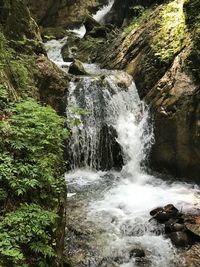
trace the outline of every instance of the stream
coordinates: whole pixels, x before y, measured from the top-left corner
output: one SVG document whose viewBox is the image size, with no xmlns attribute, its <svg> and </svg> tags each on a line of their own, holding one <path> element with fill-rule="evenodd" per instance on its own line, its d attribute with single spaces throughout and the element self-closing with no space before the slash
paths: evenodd
<svg viewBox="0 0 200 267">
<path fill-rule="evenodd" d="M 71 169 L 65 176 L 68 189 L 67 224 L 65 253 L 71 261 L 72 266 L 105 267 L 135 267 L 139 266 L 160 267 L 184 266 L 184 259 L 180 257 L 180 252 L 172 244 L 170 240 L 164 234 L 163 224 L 158 226 L 155 222 L 150 220 L 149 212 L 153 209 L 170 203 L 183 212 L 189 212 L 200 207 L 200 191 L 198 185 L 172 181 L 168 178 L 158 174 L 150 174 L 145 167 L 145 163 L 148 158 L 148 154 L 154 141 L 152 120 L 148 108 L 139 98 L 136 87 L 130 76 L 122 71 L 114 71 L 102 70 L 95 64 L 84 64 L 85 68 L 90 75 L 81 77 L 75 82 L 70 82 L 66 113 L 68 119 L 77 119 L 80 123 L 72 128 L 72 133 L 69 143 L 69 153 Z M 51 40 L 46 45 L 49 58 L 55 62 L 59 67 L 68 67 L 70 63 L 63 62 L 60 50 L 67 38 L 60 40 Z M 123 166 L 120 171 L 113 167 L 119 158 L 115 159 L 116 149 L 123 159 Z M 96 14 L 96 19 L 101 20 L 106 13 L 111 9 L 112 1 L 101 12 Z M 106 138 L 102 137 L 102 132 L 106 128 Z M 74 32 L 83 33 L 83 27 Z M 138 253 L 144 253 L 145 257 L 139 257 Z M 106 166 L 105 170 L 101 172 L 102 166 Z M 113 137 L 113 133 L 117 134 Z"/>
</svg>

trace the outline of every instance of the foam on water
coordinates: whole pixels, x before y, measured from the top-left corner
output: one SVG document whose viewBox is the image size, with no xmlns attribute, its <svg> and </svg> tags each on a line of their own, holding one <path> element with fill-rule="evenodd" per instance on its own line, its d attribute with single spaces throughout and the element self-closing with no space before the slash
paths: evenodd
<svg viewBox="0 0 200 267">
<path fill-rule="evenodd" d="M 139 247 L 145 250 L 149 262 L 147 266 L 153 266 L 164 267 L 172 266 L 179 260 L 175 257 L 176 251 L 169 240 L 164 238 L 164 236 L 155 234 L 157 229 L 149 222 L 150 217 L 149 213 L 151 209 L 171 203 L 181 210 L 188 211 L 196 206 L 200 208 L 199 201 L 199 188 L 194 186 L 182 183 L 174 183 L 168 184 L 156 177 L 151 176 L 142 171 L 140 165 L 146 155 L 147 148 L 151 145 L 152 139 L 152 133 L 151 126 L 148 122 L 148 112 L 143 108 L 141 116 L 141 106 L 145 107 L 141 102 L 135 101 L 132 109 L 120 112 L 116 122 L 113 124 L 117 131 L 118 135 L 118 141 L 123 149 L 126 164 L 121 173 L 121 180 L 118 185 L 107 192 L 101 200 L 91 203 L 88 214 L 88 219 L 93 221 L 108 231 L 109 235 L 108 245 L 105 250 L 107 255 L 114 255 L 123 257 L 125 262 L 121 266 L 125 267 L 134 266 L 134 259 L 130 259 L 125 256 L 130 249 L 134 247 Z"/>
<path fill-rule="evenodd" d="M 109 5 L 107 5 L 103 7 L 99 10 L 98 10 L 96 14 L 93 15 L 93 17 L 96 21 L 100 22 L 104 17 L 110 10 L 114 2 L 113 0 L 110 0 L 108 4 Z"/>
<path fill-rule="evenodd" d="M 61 53 L 61 49 L 63 45 L 67 42 L 67 37 L 65 37 L 59 40 L 55 40 L 55 39 L 49 41 L 45 43 L 45 47 L 47 51 L 48 56 L 55 64 L 59 65 L 64 63 Z"/>
<path fill-rule="evenodd" d="M 117 139 L 123 150 L 125 165 L 120 173 L 115 173 L 120 179 L 112 187 L 105 190 L 101 199 L 94 200 L 89 204 L 87 219 L 95 223 L 107 232 L 107 245 L 104 249 L 103 254 L 106 257 L 122 257 L 122 262 L 121 267 L 129 267 L 138 266 L 134 257 L 130 259 L 129 255 L 132 248 L 142 248 L 145 252 L 146 256 L 145 258 L 148 262 L 145 266 L 159 267 L 178 266 L 182 264 L 176 256 L 176 249 L 172 246 L 171 242 L 162 235 L 163 229 L 148 221 L 150 218 L 149 213 L 153 208 L 171 203 L 181 210 L 186 211 L 199 207 L 199 187 L 183 183 L 167 183 L 157 177 L 152 176 L 144 172 L 141 166 L 153 141 L 152 128 L 149 118 L 148 110 L 140 100 L 134 83 L 130 84 L 127 90 L 123 90 L 118 87 L 119 80 L 123 79 L 128 80 L 127 74 L 114 72 L 106 77 L 106 79 L 112 89 L 113 94 L 106 88 L 99 88 L 103 94 L 106 112 L 103 118 L 108 124 L 113 126 L 116 130 L 118 135 Z M 88 124 L 82 124 L 82 134 L 85 131 L 91 135 L 90 142 L 88 143 L 88 134 L 85 140 L 85 147 L 92 150 L 95 158 L 96 143 L 98 139 L 97 131 L 103 116 L 97 117 L 98 112 L 91 112 L 87 121 Z M 95 183 L 102 179 L 102 174 L 90 169 L 90 171 L 84 170 L 75 171 L 68 174 L 68 180 L 71 176 L 71 181 L 84 185 L 84 183 Z M 99 95 L 95 93 L 96 88 L 92 85 L 90 80 L 86 79 L 81 82 L 85 85 L 83 91 L 85 95 L 84 102 L 88 103 L 88 108 L 94 108 L 93 104 L 95 103 L 95 110 L 98 106 L 97 101 Z M 78 103 L 74 93 L 76 86 L 73 84 L 70 103 Z"/>
<path fill-rule="evenodd" d="M 118 136 L 117 140 L 123 150 L 125 165 L 120 173 L 113 173 L 113 176 L 121 177 L 112 187 L 104 188 L 103 196 L 91 202 L 88 208 L 87 215 L 87 219 L 97 224 L 107 231 L 107 244 L 104 248 L 103 254 L 106 256 L 118 257 L 122 256 L 123 260 L 120 267 L 129 267 L 138 266 L 134 258 L 129 259 L 129 253 L 132 248 L 141 248 L 145 250 L 146 258 L 149 262 L 144 266 L 161 267 L 165 267 L 174 266 L 172 262 L 176 261 L 176 251 L 169 240 L 164 238 L 162 234 L 155 233 L 157 228 L 153 223 L 149 223 L 149 211 L 153 208 L 171 203 L 184 211 L 195 208 L 200 208 L 199 187 L 182 183 L 167 183 L 156 177 L 149 175 L 142 170 L 141 164 L 144 160 L 153 140 L 152 131 L 152 126 L 149 122 L 148 111 L 145 106 L 140 100 L 134 84 L 127 86 L 128 90 L 120 90 L 116 79 L 119 74 L 122 77 L 120 73 L 112 75 L 112 71 L 106 79 L 109 84 L 113 92 L 112 94 L 107 88 L 94 88 L 89 77 L 82 80 L 83 85 L 81 90 L 84 96 L 85 107 L 92 111 L 86 121 L 81 123 L 79 126 L 72 129 L 72 138 L 71 147 L 74 152 L 74 167 L 78 167 L 79 155 L 78 153 L 85 154 L 87 168 L 76 170 L 65 175 L 68 185 L 75 185 L 80 189 L 86 186 L 101 182 L 105 173 L 99 172 L 93 169 L 88 169 L 87 159 L 90 157 L 96 158 L 96 151 L 99 140 L 99 127 L 103 120 L 116 129 Z M 46 43 L 46 47 L 49 58 L 61 67 L 70 63 L 64 63 L 61 54 L 61 48 L 67 40 L 67 37 L 60 40 L 52 40 Z M 80 107 L 80 103 L 75 96 L 76 85 L 71 82 L 69 90 L 69 104 Z M 94 17 L 99 21 L 110 10 L 113 0 L 104 9 L 98 12 Z M 102 73 L 104 74 L 109 73 L 106 70 L 100 71 L 96 65 L 86 65 L 87 70 L 94 74 Z M 99 96 L 104 99 L 105 104 L 100 114 L 99 112 L 100 108 L 98 101 Z M 85 33 L 85 29 L 83 25 L 79 30 L 74 30 L 79 36 L 83 37 Z M 76 148 L 80 141 L 85 149 L 80 151 Z M 69 192 L 67 197 L 73 197 L 76 192 Z M 162 233 L 162 227 L 159 231 Z M 101 115 L 105 113 L 105 117 Z M 68 114 L 70 117 L 70 110 Z"/>
</svg>

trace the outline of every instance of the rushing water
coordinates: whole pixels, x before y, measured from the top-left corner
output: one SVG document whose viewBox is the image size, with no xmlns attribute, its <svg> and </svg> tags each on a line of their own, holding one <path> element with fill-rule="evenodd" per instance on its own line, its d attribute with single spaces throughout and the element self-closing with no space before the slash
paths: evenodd
<svg viewBox="0 0 200 267">
<path fill-rule="evenodd" d="M 96 21 L 101 22 L 101 21 L 104 17 L 110 10 L 114 2 L 114 0 L 110 0 L 108 4 L 109 5 L 107 5 L 103 7 L 99 10 L 98 11 L 97 13 L 93 15 L 93 17 Z"/>
<path fill-rule="evenodd" d="M 153 222 L 149 222 L 149 211 L 156 207 L 171 203 L 181 210 L 186 211 L 199 207 L 199 190 L 197 186 L 184 183 L 164 181 L 158 177 L 148 174 L 142 167 L 153 141 L 152 126 L 148 111 L 144 104 L 139 98 L 136 87 L 127 74 L 122 72 L 101 70 L 95 65 L 85 64 L 86 69 L 93 76 L 81 78 L 78 82 L 71 82 L 69 88 L 68 104 L 66 114 L 69 121 L 77 120 L 79 124 L 73 127 L 69 150 L 71 161 L 71 171 L 66 174 L 66 179 L 68 186 L 69 222 L 71 215 L 74 228 L 81 222 L 83 232 L 87 227 L 88 223 L 92 223 L 94 227 L 101 229 L 98 234 L 86 248 L 85 257 L 89 257 L 89 262 L 79 266 L 107 266 L 134 267 L 138 266 L 155 267 L 185 266 L 182 260 L 177 257 L 177 252 L 169 240 L 163 234 L 163 228 L 156 226 Z M 103 148 L 100 141 L 102 134 L 101 130 L 104 125 L 113 129 L 117 137 L 115 141 L 121 149 L 124 165 L 121 171 L 96 171 L 100 166 L 100 159 L 99 152 L 100 146 L 103 153 L 112 150 L 110 143 L 112 138 L 103 143 Z M 59 41 L 54 40 L 47 43 L 49 57 L 59 66 L 65 64 L 62 59 L 60 50 L 66 38 Z M 67 237 L 67 257 L 75 253 L 75 258 L 79 258 L 80 247 L 73 244 L 75 238 Z M 138 257 L 130 257 L 131 251 L 137 248 L 142 249 L 145 253 L 145 261 L 138 261 Z M 91 237 L 93 232 L 91 228 L 81 241 L 82 247 Z M 112 3 L 95 16 L 100 20 L 110 8 Z M 112 166 L 112 153 L 106 156 Z M 78 32 L 83 32 L 85 28 L 81 28 Z M 106 265 L 102 259 L 106 259 Z M 82 231 L 78 227 L 78 232 Z"/>
<path fill-rule="evenodd" d="M 67 174 L 66 178 L 69 183 L 73 183 L 74 187 L 71 188 L 71 192 L 79 194 L 87 188 L 89 193 L 95 185 L 100 188 L 99 194 L 91 199 L 86 210 L 87 221 L 92 222 L 105 231 L 104 235 L 106 240 L 100 253 L 105 258 L 111 257 L 120 260 L 120 264 L 116 265 L 121 267 L 148 266 L 156 267 L 183 266 L 183 262 L 176 257 L 176 249 L 172 246 L 171 242 L 162 235 L 163 229 L 156 226 L 150 221 L 149 211 L 153 208 L 171 203 L 184 211 L 190 210 L 199 205 L 198 188 L 194 186 L 182 183 L 167 183 L 156 177 L 149 175 L 141 168 L 141 164 L 144 160 L 153 140 L 152 133 L 152 126 L 149 122 L 149 117 L 148 112 L 138 96 L 137 91 L 133 83 L 129 86 L 127 90 L 120 90 L 114 78 L 109 75 L 108 80 L 112 79 L 111 87 L 114 92 L 112 96 L 107 89 L 101 87 L 97 88 L 83 80 L 84 88 L 82 93 L 83 101 L 89 103 L 88 108 L 91 112 L 86 124 L 81 125 L 82 131 L 80 136 L 88 134 L 83 147 L 87 147 L 86 155 L 89 155 L 88 150 L 92 150 L 92 157 L 99 157 L 96 153 L 99 129 L 102 119 L 114 127 L 117 133 L 117 141 L 120 145 L 123 151 L 123 155 L 125 164 L 121 172 L 107 173 L 111 180 L 116 181 L 106 186 L 104 181 L 106 174 L 92 169 L 88 170 L 88 164 L 86 164 L 84 169 L 74 171 Z M 145 251 L 145 263 L 138 263 L 136 258 L 130 256 L 130 251 L 136 248 L 140 248 Z M 106 100 L 102 106 L 105 113 L 104 117 L 100 112 L 100 121 L 98 112 L 93 112 L 93 104 L 97 110 L 101 109 L 101 101 L 97 94 L 98 90 L 103 90 Z M 72 134 L 72 144 L 77 143 L 77 131 Z M 74 87 L 71 91 L 75 99 Z M 117 72 L 114 72 L 116 76 L 121 75 Z M 93 94 L 91 92 L 97 92 Z"/>
</svg>

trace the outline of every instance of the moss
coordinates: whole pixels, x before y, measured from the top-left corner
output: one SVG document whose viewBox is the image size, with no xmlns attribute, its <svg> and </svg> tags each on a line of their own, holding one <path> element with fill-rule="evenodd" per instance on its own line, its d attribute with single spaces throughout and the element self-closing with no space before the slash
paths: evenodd
<svg viewBox="0 0 200 267">
<path fill-rule="evenodd" d="M 127 25 L 129 26 L 124 27 L 123 30 L 123 34 L 125 34 L 125 35 L 130 33 L 131 31 L 136 30 L 139 28 L 143 21 L 143 20 L 147 18 L 148 16 L 152 11 L 152 9 L 151 8 L 147 9 L 146 9 L 142 6 L 136 6 L 134 7 L 138 12 L 138 13 L 136 17 L 134 17 L 134 19 Z"/>
<path fill-rule="evenodd" d="M 1 87 L 7 88 L 7 92 L 12 86 L 16 91 L 19 97 L 31 96 L 34 97 L 37 95 L 37 90 L 34 83 L 34 73 L 36 58 L 34 55 L 29 55 L 19 54 L 13 49 L 9 45 L 9 43 L 2 32 L 0 32 L 0 69 L 1 73 L 0 84 Z M 13 96 L 14 95 L 10 94 L 10 100 L 14 100 Z M 7 86 L 4 85 L 7 84 Z"/>
<path fill-rule="evenodd" d="M 194 76 L 198 83 L 200 82 L 200 16 L 199 12 L 200 8 L 200 1 L 196 0 L 187 0 L 184 5 L 186 18 L 187 26 L 189 31 L 190 31 L 192 38 L 191 47 L 191 51 L 187 59 L 187 66 L 192 72 Z"/>
<path fill-rule="evenodd" d="M 181 51 L 187 42 L 188 38 L 186 30 L 185 15 L 183 9 L 184 0 L 176 0 L 171 2 L 164 6 L 160 17 L 157 22 L 159 30 L 153 39 L 151 46 L 155 54 L 161 61 L 168 62 L 177 54 Z"/>
</svg>

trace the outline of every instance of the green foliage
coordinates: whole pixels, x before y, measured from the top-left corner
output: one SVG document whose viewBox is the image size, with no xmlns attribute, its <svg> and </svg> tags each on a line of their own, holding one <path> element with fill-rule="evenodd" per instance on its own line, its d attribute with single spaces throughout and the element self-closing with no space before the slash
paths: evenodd
<svg viewBox="0 0 200 267">
<path fill-rule="evenodd" d="M 0 225 L 0 263 L 4 266 L 10 264 L 10 266 L 23 266 L 26 260 L 26 258 L 37 253 L 37 257 L 35 259 L 34 266 L 39 266 L 43 263 L 43 266 L 48 266 L 48 259 L 55 256 L 55 240 L 52 240 L 52 230 L 54 225 L 57 218 L 57 215 L 53 212 L 48 211 L 43 209 L 39 206 L 34 204 L 29 205 L 25 204 L 19 208 L 15 211 L 9 213 L 1 220 Z M 26 266 L 33 266 L 33 263 L 29 264 Z"/>
<path fill-rule="evenodd" d="M 13 52 L 11 48 L 9 48 L 7 41 L 3 33 L 0 30 L 0 70 L 6 66 L 7 62 L 9 62 L 12 56 L 12 52 Z"/>
<path fill-rule="evenodd" d="M 7 107 L 8 107 L 9 99 L 9 94 L 7 89 L 5 85 L 3 83 L 2 85 L 0 80 L 0 115 L 2 113 L 1 111 Z"/>
<path fill-rule="evenodd" d="M 1 31 L 0 33 L 0 70 L 4 70 L 9 76 L 10 80 L 15 88 L 21 91 L 25 92 L 29 83 L 30 83 L 29 78 L 28 70 L 26 64 L 26 60 L 25 60 L 21 57 L 19 57 L 13 49 L 8 46 L 8 43 L 5 37 Z"/>
<path fill-rule="evenodd" d="M 132 12 L 136 13 L 138 15 L 135 15 L 133 19 L 128 26 L 127 26 L 123 29 L 123 33 L 127 34 L 134 30 L 137 30 L 142 23 L 143 20 L 147 18 L 150 14 L 152 10 L 150 9 L 146 9 L 142 6 L 138 5 L 140 6 L 135 6 L 132 8 Z"/>
<path fill-rule="evenodd" d="M 16 87 L 22 89 L 20 90 L 25 90 L 27 86 L 28 82 L 28 71 L 26 67 L 23 62 L 19 59 L 17 60 L 11 60 L 9 65 L 10 69 L 10 71 L 12 74 L 13 81 Z"/>
<path fill-rule="evenodd" d="M 85 116 L 89 114 L 89 111 L 86 109 L 85 109 L 78 107 L 68 107 L 69 115 L 68 113 L 67 124 L 68 125 L 70 129 L 71 128 L 78 126 L 81 122 L 81 118 L 79 117 L 84 116 Z"/>
<path fill-rule="evenodd" d="M 183 9 L 183 5 L 185 0 L 175 0 L 165 5 L 161 13 L 161 17 L 159 18 L 157 23 L 158 31 L 153 38 L 153 42 L 152 42 L 151 46 L 155 54 L 160 60 L 168 63 L 174 56 L 180 52 L 185 45 L 187 40 L 186 28 L 185 17 Z"/>
<path fill-rule="evenodd" d="M 63 151 L 63 141 L 68 135 L 67 131 L 63 129 L 64 120 L 51 108 L 42 106 L 32 99 L 28 99 L 11 106 L 4 110 L 4 116 L 0 121 L 0 136 L 1 134 L 0 148 L 1 152 L 0 157 L 0 204 L 1 208 L 0 215 L 0 265 L 7 266 L 40 266 L 46 267 L 53 266 L 53 261 L 49 259 L 55 257 L 55 232 L 58 215 L 56 215 L 59 205 L 64 201 L 65 191 Z M 49 209 L 53 210 L 50 213 Z"/>
<path fill-rule="evenodd" d="M 51 193 L 51 197 L 56 196 L 60 191 L 59 183 L 61 173 L 63 173 L 62 150 L 62 141 L 67 134 L 65 130 L 63 130 L 63 119 L 56 114 L 50 107 L 43 107 L 32 100 L 28 100 L 17 104 L 17 105 L 7 111 L 8 118 L 0 122 L 0 133 L 3 138 L 0 143 L 0 147 L 3 152 L 0 157 L 0 183 L 9 188 L 14 196 L 18 196 L 31 193 L 31 197 L 34 197 L 34 192 L 39 195 L 39 198 L 44 199 L 48 198 L 49 196 L 47 192 Z M 43 190 L 47 191 L 40 194 L 38 190 Z"/>
</svg>

